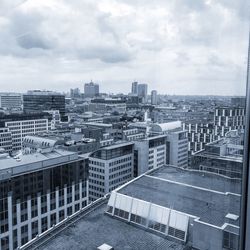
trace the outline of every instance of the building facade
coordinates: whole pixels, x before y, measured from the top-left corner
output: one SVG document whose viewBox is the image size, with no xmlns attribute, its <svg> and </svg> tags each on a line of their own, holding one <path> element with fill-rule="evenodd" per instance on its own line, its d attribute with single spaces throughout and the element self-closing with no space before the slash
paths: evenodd
<svg viewBox="0 0 250 250">
<path fill-rule="evenodd" d="M 72 153 L 58 150 L 43 154 L 39 153 L 28 155 L 23 155 L 15 159 L 12 158 L 0 159 L 0 226 L 0 250 L 11 250 L 16 249 L 50 228 L 70 215 L 87 205 L 88 201 L 87 193 L 88 177 L 88 167 L 86 159 L 79 157 L 77 153 Z"/>
<path fill-rule="evenodd" d="M 28 135 L 32 135 L 40 133 L 47 132 L 51 129 L 51 119 L 52 121 L 51 115 L 44 113 L 40 114 L 35 114 L 13 115 L 7 115 L 0 118 L 0 127 L 4 128 L 8 128 L 9 132 L 11 133 L 12 139 L 12 151 L 17 151 L 21 149 L 22 147 L 22 141 L 24 137 Z"/>
<path fill-rule="evenodd" d="M 91 98 L 99 95 L 99 85 L 94 83 L 92 81 L 89 83 L 85 83 L 84 88 L 84 95 L 85 97 L 89 97 Z"/>
<path fill-rule="evenodd" d="M 138 95 L 138 82 L 133 82 L 132 84 L 131 93 L 134 95 Z"/>
<path fill-rule="evenodd" d="M 89 155 L 89 195 L 91 202 L 101 197 L 110 192 L 121 185 L 125 183 L 133 178 L 134 164 L 134 143 L 123 143 L 105 147 L 100 149 Z"/>
<path fill-rule="evenodd" d="M 9 128 L 0 128 L 0 148 L 2 148 L 6 151 L 5 152 L 11 153 L 13 148 L 12 147 L 12 134 L 9 130 Z"/>
<path fill-rule="evenodd" d="M 215 135 L 220 135 L 221 137 L 225 137 L 225 134 L 231 130 L 239 129 L 243 129 L 244 128 L 245 120 L 244 122 L 245 116 L 245 108 L 243 107 L 222 107 L 220 108 L 216 108 L 215 110 L 214 119 L 215 131 Z"/>
<path fill-rule="evenodd" d="M 135 177 L 140 175 L 151 169 L 162 166 L 166 164 L 166 160 L 168 156 L 166 154 L 167 152 L 166 147 L 167 149 L 166 140 L 166 135 L 158 135 L 135 141 L 134 160 L 134 175 Z"/>
<path fill-rule="evenodd" d="M 157 91 L 156 90 L 152 90 L 151 93 L 151 104 L 153 105 L 157 105 L 158 101 L 157 96 Z"/>
<path fill-rule="evenodd" d="M 58 110 L 63 117 L 65 114 L 65 96 L 61 94 L 55 92 L 47 91 L 33 90 L 35 91 L 28 91 L 26 95 L 25 93 L 23 96 L 23 109 L 25 113 L 39 113 L 48 110 Z"/>
<path fill-rule="evenodd" d="M 7 109 L 16 109 L 20 110 L 22 107 L 22 95 L 18 93 L 0 93 L 0 108 Z"/>
</svg>

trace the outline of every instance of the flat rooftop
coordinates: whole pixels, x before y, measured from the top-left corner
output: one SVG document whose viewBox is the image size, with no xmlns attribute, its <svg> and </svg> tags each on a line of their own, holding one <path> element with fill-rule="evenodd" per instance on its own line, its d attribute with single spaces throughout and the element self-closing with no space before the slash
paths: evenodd
<svg viewBox="0 0 250 250">
<path fill-rule="evenodd" d="M 10 178 L 10 177 L 20 173 L 32 171 L 40 169 L 44 167 L 54 166 L 55 164 L 66 163 L 72 161 L 77 160 L 79 157 L 77 153 L 64 150 L 62 150 L 56 149 L 51 152 L 43 153 L 37 153 L 22 155 L 19 156 L 19 160 L 11 157 L 5 158 L 0 159 L 0 179 L 5 178 Z"/>
<path fill-rule="evenodd" d="M 184 245 L 168 240 L 167 239 L 134 226 L 104 214 L 108 204 L 104 204 L 87 215 L 77 222 L 74 227 L 71 227 L 64 230 L 46 244 L 38 249 L 55 250 L 80 250 L 96 250 L 97 247 L 105 243 L 111 246 L 116 250 L 154 250 L 152 249 L 163 250 L 169 249 L 176 250 L 182 250 L 187 249 Z"/>
<path fill-rule="evenodd" d="M 186 170 L 165 166 L 135 180 L 117 190 L 117 192 L 129 196 L 179 211 L 192 216 L 200 218 L 201 221 L 220 227 L 226 222 L 226 216 L 228 213 L 232 214 L 239 215 L 240 211 L 240 189 L 241 185 L 239 181 L 232 182 L 231 180 L 223 177 L 212 174 Z M 239 225 L 239 221 L 236 221 L 232 224 Z"/>
<path fill-rule="evenodd" d="M 241 194 L 241 180 L 232 180 L 223 176 L 212 173 L 207 172 L 203 172 L 191 169 L 182 169 L 177 167 L 171 166 L 164 166 L 151 172 L 149 175 L 172 181 L 179 182 L 199 187 L 213 190 L 221 192 L 229 192 L 239 194 Z"/>
</svg>

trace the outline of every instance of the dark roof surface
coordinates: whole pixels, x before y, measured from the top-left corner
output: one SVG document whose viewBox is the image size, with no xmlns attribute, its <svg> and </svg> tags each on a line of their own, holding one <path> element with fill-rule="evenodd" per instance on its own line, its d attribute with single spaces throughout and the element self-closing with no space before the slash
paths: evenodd
<svg viewBox="0 0 250 250">
<path fill-rule="evenodd" d="M 41 249 L 52 250 L 80 250 L 96 250 L 97 247 L 105 243 L 111 246 L 116 250 L 164 250 L 168 249 L 177 250 L 182 250 L 186 248 L 182 244 L 167 240 L 161 236 L 156 235 L 119 220 L 113 218 L 104 214 L 107 204 L 104 204 L 76 223 L 74 227 L 68 228 L 64 230 L 57 236 Z"/>
<path fill-rule="evenodd" d="M 231 182 L 230 186 L 230 180 L 219 176 L 211 179 L 210 174 L 202 176 L 201 173 L 179 169 L 172 167 L 163 167 L 153 172 L 149 175 L 144 176 L 138 179 L 126 186 L 120 189 L 118 192 L 126 195 L 163 206 L 200 218 L 201 221 L 221 227 L 226 221 L 225 216 L 229 213 L 239 215 L 240 211 L 240 195 L 226 194 L 226 192 L 239 191 L 240 183 Z M 233 224 L 238 225 L 239 221 L 235 221 Z"/>
</svg>

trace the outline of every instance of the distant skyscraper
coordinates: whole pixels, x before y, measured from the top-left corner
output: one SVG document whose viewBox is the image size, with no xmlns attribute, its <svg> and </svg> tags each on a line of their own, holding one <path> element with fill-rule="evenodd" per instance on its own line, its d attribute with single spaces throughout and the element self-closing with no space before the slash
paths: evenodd
<svg viewBox="0 0 250 250">
<path fill-rule="evenodd" d="M 60 114 L 64 116 L 65 114 L 65 96 L 59 93 L 49 91 L 45 91 L 35 90 L 33 91 L 28 91 L 26 95 L 25 93 L 23 96 L 23 108 L 24 112 L 29 113 L 39 113 L 48 110 L 59 110 Z"/>
<path fill-rule="evenodd" d="M 157 103 L 157 91 L 156 90 L 152 90 L 151 93 L 151 103 L 152 105 L 156 105 Z"/>
<path fill-rule="evenodd" d="M 80 97 L 80 89 L 78 88 L 74 88 L 76 89 L 70 89 L 70 97 L 73 98 Z"/>
<path fill-rule="evenodd" d="M 138 84 L 138 96 L 143 98 L 143 99 L 144 104 L 147 100 L 147 88 L 148 88 L 147 84 Z"/>
<path fill-rule="evenodd" d="M 138 95 L 138 82 L 133 82 L 132 84 L 132 88 L 131 93 L 135 95 Z"/>
<path fill-rule="evenodd" d="M 92 81 L 89 83 L 85 83 L 84 88 L 84 93 L 85 97 L 91 97 L 98 96 L 99 94 L 99 85 L 94 83 Z"/>
</svg>

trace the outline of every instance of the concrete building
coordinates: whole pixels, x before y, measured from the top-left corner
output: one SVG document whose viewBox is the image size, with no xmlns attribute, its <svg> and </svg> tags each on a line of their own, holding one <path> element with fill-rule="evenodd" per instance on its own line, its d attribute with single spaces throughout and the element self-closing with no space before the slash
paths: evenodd
<svg viewBox="0 0 250 250">
<path fill-rule="evenodd" d="M 43 111 L 51 115 L 52 116 L 51 123 L 51 127 L 52 131 L 54 129 L 56 129 L 56 127 L 60 124 L 61 120 L 61 116 L 59 110 L 47 110 Z"/>
<path fill-rule="evenodd" d="M 126 101 L 120 98 L 106 98 L 104 99 L 93 99 L 89 105 L 89 110 L 93 112 L 100 113 L 111 113 L 116 112 L 120 114 L 124 114 L 126 111 Z"/>
<path fill-rule="evenodd" d="M 9 130 L 9 128 L 1 128 L 0 126 L 0 148 L 2 148 L 6 151 L 5 152 L 11 153 L 13 149 L 12 146 L 12 134 Z"/>
<path fill-rule="evenodd" d="M 65 116 L 65 96 L 59 93 L 48 91 L 32 90 L 34 91 L 28 91 L 26 95 L 25 93 L 23 96 L 23 109 L 25 113 L 39 113 L 43 112 L 47 110 L 59 110 L 61 116 Z"/>
<path fill-rule="evenodd" d="M 177 166 L 182 168 L 186 168 L 188 165 L 188 142 L 187 131 L 183 129 L 180 121 L 174 121 L 176 122 L 172 122 L 161 124 L 152 124 L 152 127 L 150 133 L 153 134 L 162 134 L 167 135 L 166 140 L 166 163 L 172 165 Z"/>
<path fill-rule="evenodd" d="M 151 93 L 151 104 L 153 105 L 157 105 L 158 103 L 157 91 L 156 90 L 152 90 Z"/>
<path fill-rule="evenodd" d="M 181 169 L 174 167 L 162 167 L 145 174 L 126 184 L 112 192 L 108 202 L 107 211 L 109 215 L 132 225 L 138 226 L 143 230 L 158 234 L 165 238 L 182 243 L 188 249 L 201 249 L 214 250 L 229 249 L 238 250 L 237 245 L 239 238 L 239 223 L 241 191 L 241 181 L 232 182 L 227 178 L 209 173 L 203 173 Z"/>
<path fill-rule="evenodd" d="M 223 139 L 210 143 L 206 144 L 204 149 L 195 153 L 192 157 L 192 161 L 191 168 L 196 169 L 202 171 L 212 172 L 217 174 L 226 176 L 230 178 L 237 179 L 241 179 L 243 171 L 243 144 L 237 144 L 235 138 L 233 140 L 229 138 L 223 138 Z"/>
<path fill-rule="evenodd" d="M 214 119 L 215 131 L 215 135 L 219 136 L 224 137 L 227 132 L 231 130 L 240 129 L 244 129 L 245 120 L 245 108 L 243 107 L 221 107 L 215 109 Z"/>
<path fill-rule="evenodd" d="M 134 95 L 138 95 L 138 82 L 134 82 L 132 83 L 131 94 Z"/>
<path fill-rule="evenodd" d="M 9 132 L 11 133 L 12 139 L 12 151 L 17 151 L 21 149 L 22 147 L 22 141 L 24 137 L 28 135 L 32 135 L 40 133 L 47 132 L 51 129 L 51 119 L 52 121 L 51 115 L 50 115 L 46 113 L 43 113 L 39 114 L 30 114 L 10 115 L 6 115 L 2 117 L 0 117 L 0 127 L 4 128 L 8 128 Z"/>
<path fill-rule="evenodd" d="M 141 132 L 136 128 L 132 128 L 128 129 L 123 129 L 121 133 L 121 135 L 122 135 L 120 139 L 122 140 L 129 141 L 134 141 L 139 140 L 145 138 L 145 133 Z"/>
<path fill-rule="evenodd" d="M 127 143 L 114 144 L 114 145 L 102 148 L 89 155 L 89 196 L 91 201 L 95 200 L 109 193 L 116 188 L 125 183 L 133 178 L 134 164 L 134 143 L 125 142 Z"/>
<path fill-rule="evenodd" d="M 84 95 L 85 97 L 89 97 L 91 98 L 99 95 L 99 84 L 96 84 L 91 81 L 90 83 L 85 83 L 84 86 Z"/>
<path fill-rule="evenodd" d="M 134 175 L 135 177 L 140 175 L 146 172 L 151 169 L 165 165 L 167 156 L 166 154 L 167 150 L 166 139 L 167 139 L 166 135 L 159 135 L 155 136 L 149 137 L 140 140 L 134 141 L 135 145 L 134 152 Z"/>
<path fill-rule="evenodd" d="M 0 108 L 7 109 L 14 109 L 21 110 L 22 108 L 22 95 L 18 93 L 0 93 Z"/>
<path fill-rule="evenodd" d="M 15 158 L 1 158 L 0 161 L 0 225 L 0 250 L 11 250 L 16 249 L 60 222 L 69 216 L 87 205 L 88 201 L 88 169 L 87 160 L 75 153 L 59 150 L 51 150 L 50 152 L 21 155 Z"/>
</svg>

